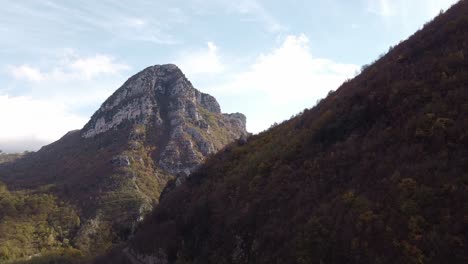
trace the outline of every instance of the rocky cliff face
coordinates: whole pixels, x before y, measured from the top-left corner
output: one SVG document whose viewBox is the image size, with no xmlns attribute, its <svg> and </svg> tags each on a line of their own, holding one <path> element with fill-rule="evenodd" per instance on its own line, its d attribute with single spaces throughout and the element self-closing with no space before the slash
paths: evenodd
<svg viewBox="0 0 468 264">
<path fill-rule="evenodd" d="M 112 165 L 111 174 L 100 187 L 99 208 L 106 208 L 100 215 L 114 217 L 109 225 L 118 226 L 117 230 L 130 230 L 126 232 L 131 234 L 135 225 L 159 198 L 160 194 L 169 180 L 174 179 L 178 182 L 184 179 L 203 162 L 207 156 L 214 153 L 230 142 L 247 136 L 245 115 L 238 113 L 222 115 L 220 107 L 215 98 L 194 88 L 177 66 L 170 64 L 148 67 L 127 80 L 111 97 L 106 100 L 80 132 L 81 140 L 98 142 L 108 140 L 116 135 L 122 139 L 120 150 L 114 153 L 108 162 Z M 120 210 L 107 204 L 121 203 L 122 197 L 131 196 L 132 204 L 122 203 L 126 211 L 124 217 L 120 216 Z M 89 241 L 89 236 L 78 236 L 79 241 Z M 92 241 L 81 244 L 94 245 Z M 87 234 L 85 231 L 78 234 Z"/>
<path fill-rule="evenodd" d="M 177 66 L 169 64 L 149 67 L 130 78 L 111 96 L 101 106 L 82 129 L 68 133 L 58 141 L 44 147 L 38 152 L 29 154 L 15 162 L 0 167 L 0 179 L 17 189 L 26 188 L 34 189 L 53 185 L 55 194 L 64 199 L 73 203 L 80 209 L 82 224 L 73 242 L 78 248 L 85 250 L 100 250 L 108 246 L 108 241 L 124 240 L 133 233 L 136 224 L 159 200 L 160 194 L 169 180 L 186 177 L 210 155 L 236 139 L 247 136 L 245 116 L 239 113 L 223 114 L 216 99 L 195 89 Z"/>
<path fill-rule="evenodd" d="M 206 156 L 215 152 L 230 141 L 247 135 L 246 128 L 246 119 L 244 115 L 239 113 L 231 114 L 222 114 L 219 104 L 213 96 L 197 91 L 177 66 L 169 64 L 149 67 L 132 77 L 106 101 L 101 106 L 81 132 L 82 138 L 91 138 L 101 136 L 110 130 L 115 130 L 130 124 L 134 126 L 139 125 L 144 126 L 146 130 L 151 129 L 156 132 L 152 136 L 160 143 L 156 158 L 158 165 L 171 174 L 189 174 Z M 131 141 L 139 138 L 138 131 L 133 131 L 128 136 Z"/>
</svg>

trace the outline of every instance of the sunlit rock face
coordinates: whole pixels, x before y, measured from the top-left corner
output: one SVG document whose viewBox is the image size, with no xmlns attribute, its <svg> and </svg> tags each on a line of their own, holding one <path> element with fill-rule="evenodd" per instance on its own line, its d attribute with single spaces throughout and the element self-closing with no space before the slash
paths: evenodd
<svg viewBox="0 0 468 264">
<path fill-rule="evenodd" d="M 246 126 L 246 117 L 241 113 L 229 114 L 222 114 L 220 107 L 215 98 L 194 88 L 190 82 L 175 64 L 150 66 L 129 79 L 107 100 L 103 104 L 81 131 L 82 138 L 92 138 L 102 136 L 111 130 L 115 130 L 125 126 L 144 126 L 145 131 L 154 131 L 153 135 L 146 135 L 147 138 L 157 137 L 158 147 L 158 153 L 156 163 L 163 169 L 172 174 L 188 174 L 200 164 L 206 156 L 215 152 L 228 143 L 236 139 L 247 135 Z M 130 134 L 129 140 L 136 135 Z"/>
<path fill-rule="evenodd" d="M 22 189 L 44 190 L 44 186 L 56 186 L 51 191 L 65 201 L 75 205 L 78 209 L 81 223 L 79 228 L 70 240 L 73 245 L 85 252 L 99 251 L 113 243 L 127 240 L 150 210 L 159 202 L 161 194 L 169 182 L 181 182 L 204 161 L 206 157 L 239 138 L 246 139 L 245 116 L 241 114 L 222 114 L 219 104 L 214 97 L 196 90 L 176 65 L 157 65 L 146 68 L 130 78 L 105 101 L 82 129 L 67 133 L 61 139 L 42 148 L 37 152 L 25 154 L 14 163 L 7 162 L 0 164 L 0 180 Z M 161 256 L 144 256 L 145 261 L 154 261 L 165 258 Z"/>
</svg>

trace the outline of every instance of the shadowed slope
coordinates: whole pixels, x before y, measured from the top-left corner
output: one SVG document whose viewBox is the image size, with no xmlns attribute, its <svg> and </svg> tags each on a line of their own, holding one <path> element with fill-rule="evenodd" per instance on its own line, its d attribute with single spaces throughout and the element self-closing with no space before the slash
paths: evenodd
<svg viewBox="0 0 468 264">
<path fill-rule="evenodd" d="M 138 232 L 126 252 L 130 252 L 144 263 L 464 263 L 468 260 L 468 89 L 468 1 L 461 1 L 365 70 L 353 80 L 347 82 L 312 109 L 306 110 L 298 116 L 244 142 L 233 144 L 210 159 L 183 184 L 166 195 Z M 107 257 L 108 262 L 118 261 L 121 256 L 117 251 Z M 105 258 L 97 261 L 104 264 Z"/>
<path fill-rule="evenodd" d="M 42 148 L 37 152 L 27 154 L 11 162 L 0 164 L 0 180 L 5 182 L 10 190 L 28 189 L 35 192 L 42 192 L 55 195 L 77 208 L 81 221 L 79 229 L 70 244 L 75 247 L 83 250 L 99 251 L 108 247 L 113 243 L 128 239 L 137 224 L 159 199 L 160 194 L 168 181 L 175 178 L 185 178 L 207 157 L 234 140 L 248 135 L 245 129 L 245 116 L 239 113 L 231 114 L 223 114 L 215 98 L 200 92 L 194 88 L 177 66 L 171 64 L 151 66 L 136 74 L 127 81 L 111 96 L 106 100 L 83 129 L 69 132 L 59 140 Z"/>
</svg>

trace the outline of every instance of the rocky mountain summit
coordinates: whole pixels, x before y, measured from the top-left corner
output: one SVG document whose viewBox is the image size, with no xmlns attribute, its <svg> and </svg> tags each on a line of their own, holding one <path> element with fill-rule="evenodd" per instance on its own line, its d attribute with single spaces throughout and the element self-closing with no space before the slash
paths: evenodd
<svg viewBox="0 0 468 264">
<path fill-rule="evenodd" d="M 133 233 L 135 226 L 153 206 L 159 202 L 159 198 L 168 181 L 186 177 L 204 161 L 207 156 L 216 152 L 231 142 L 248 136 L 246 129 L 246 117 L 241 113 L 223 114 L 215 98 L 194 88 L 190 82 L 176 65 L 168 64 L 148 67 L 130 78 L 105 101 L 81 130 L 71 131 L 55 142 L 12 162 L 0 165 L 0 180 L 4 181 L 9 188 L 22 189 L 45 190 L 72 204 L 80 214 L 81 223 L 78 230 L 70 231 L 68 239 L 74 247 L 85 251 L 89 250 L 94 251 L 104 250 L 112 242 L 124 240 Z"/>
<path fill-rule="evenodd" d="M 154 128 L 155 133 L 152 138 L 168 140 L 157 152 L 157 164 L 169 173 L 176 174 L 182 173 L 188 175 L 208 155 L 213 153 L 232 140 L 247 136 L 246 127 L 246 117 L 241 113 L 229 114 L 222 114 L 219 104 L 213 96 L 197 91 L 176 65 L 168 64 L 149 67 L 132 77 L 107 100 L 103 104 L 81 131 L 81 135 L 84 139 L 99 136 L 108 131 L 130 124 Z M 129 134 L 129 140 L 134 141 L 145 137 L 138 128 Z"/>
</svg>

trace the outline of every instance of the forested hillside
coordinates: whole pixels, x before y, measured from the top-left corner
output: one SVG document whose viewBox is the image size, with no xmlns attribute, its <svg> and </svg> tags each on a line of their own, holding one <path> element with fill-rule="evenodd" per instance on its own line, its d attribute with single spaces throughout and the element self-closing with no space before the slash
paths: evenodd
<svg viewBox="0 0 468 264">
<path fill-rule="evenodd" d="M 159 205 L 147 219 L 127 249 L 118 249 L 96 263 L 112 263 L 125 262 L 126 255 L 145 263 L 395 263 L 468 263 L 468 59 L 468 1 L 461 1 L 368 67 L 357 77 L 345 83 L 316 106 L 281 124 L 244 142 L 233 144 L 211 158 L 183 184 L 165 195 Z"/>
<path fill-rule="evenodd" d="M 70 259 L 83 256 L 80 252 L 72 247 L 71 240 L 77 231 L 80 224 L 80 219 L 75 208 L 66 203 L 62 202 L 53 195 L 47 193 L 46 186 L 41 190 L 33 191 L 9 191 L 3 183 L 0 184 L 0 262 L 6 261 L 14 259 L 19 260 L 24 260 L 47 253 L 49 259 L 62 259 L 62 264 L 65 259 L 60 257 L 60 255 L 66 254 Z"/>
<path fill-rule="evenodd" d="M 70 131 L 61 138 L 37 151 L 17 155 L 0 153 L 0 179 L 13 192 L 3 191 L 1 199 L 5 207 L 0 213 L 3 230 L 0 234 L 0 260 L 13 261 L 26 257 L 54 255 L 56 250 L 73 249 L 72 253 L 94 256 L 132 236 L 136 227 L 159 200 L 160 195 L 169 179 L 182 181 L 208 157 L 229 143 L 241 137 L 247 137 L 246 118 L 242 113 L 221 113 L 221 108 L 215 98 L 194 88 L 190 82 L 175 64 L 150 66 L 131 77 L 105 101 L 81 130 Z"/>
</svg>

